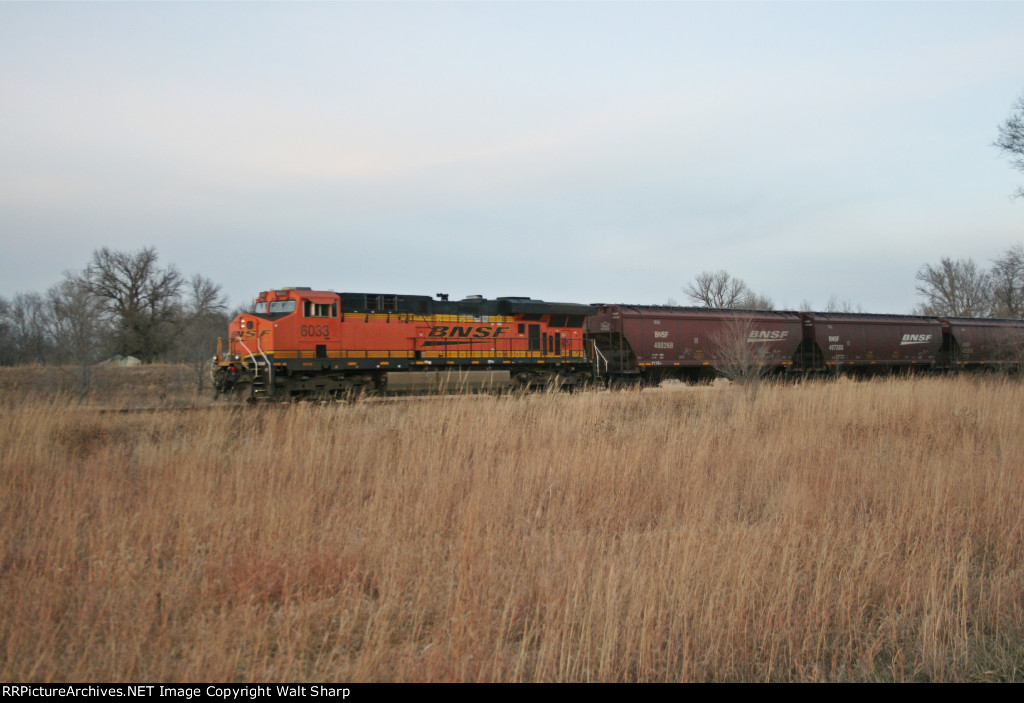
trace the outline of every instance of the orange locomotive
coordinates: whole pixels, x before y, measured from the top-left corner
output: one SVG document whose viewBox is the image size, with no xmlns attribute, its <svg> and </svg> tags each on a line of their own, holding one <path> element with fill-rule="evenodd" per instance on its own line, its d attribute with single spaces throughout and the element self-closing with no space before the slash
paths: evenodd
<svg viewBox="0 0 1024 703">
<path fill-rule="evenodd" d="M 595 311 L 590 306 L 570 303 L 550 303 L 517 296 L 487 300 L 477 296 L 450 302 L 446 297 L 413 296 L 315 291 L 308 288 L 284 288 L 260 293 L 252 313 L 240 315 L 230 324 L 227 350 L 220 347 L 214 361 L 214 381 L 217 392 L 251 398 L 343 397 L 362 392 L 415 392 L 513 387 L 576 386 L 591 380 L 593 371 L 586 350 L 584 332 L 585 319 Z"/>
</svg>

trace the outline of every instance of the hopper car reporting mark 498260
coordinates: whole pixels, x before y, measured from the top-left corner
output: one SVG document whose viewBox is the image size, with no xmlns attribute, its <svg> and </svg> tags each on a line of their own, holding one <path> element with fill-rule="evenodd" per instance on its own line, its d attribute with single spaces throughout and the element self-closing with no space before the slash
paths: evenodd
<svg viewBox="0 0 1024 703">
<path fill-rule="evenodd" d="M 476 296 L 453 302 L 442 296 L 347 293 L 285 287 L 260 294 L 251 313 L 240 315 L 230 325 L 226 350 L 221 343 L 213 363 L 217 392 L 254 399 L 280 399 L 309 396 L 348 396 L 361 392 L 420 392 L 519 388 L 576 387 L 589 383 L 657 383 L 667 378 L 694 379 L 713 376 L 732 362 L 728 351 L 739 349 L 765 373 L 878 372 L 983 368 L 1018 368 L 1024 359 L 1024 321 L 966 318 L 783 311 L 751 311 L 663 306 L 551 303 L 524 297 L 508 297 L 489 300 Z"/>
</svg>

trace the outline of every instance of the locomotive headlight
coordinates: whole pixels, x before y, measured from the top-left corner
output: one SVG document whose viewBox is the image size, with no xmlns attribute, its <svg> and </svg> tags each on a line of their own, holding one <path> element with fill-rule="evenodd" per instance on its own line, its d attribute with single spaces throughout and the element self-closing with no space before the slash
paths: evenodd
<svg viewBox="0 0 1024 703">
<path fill-rule="evenodd" d="M 236 354 L 232 356 L 234 361 L 239 361 L 240 359 L 240 355 Z"/>
</svg>

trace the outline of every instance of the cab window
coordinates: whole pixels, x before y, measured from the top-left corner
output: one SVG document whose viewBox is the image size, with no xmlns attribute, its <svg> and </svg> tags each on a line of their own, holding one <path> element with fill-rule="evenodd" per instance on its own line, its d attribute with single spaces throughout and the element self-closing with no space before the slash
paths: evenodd
<svg viewBox="0 0 1024 703">
<path fill-rule="evenodd" d="M 326 317 L 337 317 L 337 303 L 318 303 L 308 300 L 304 300 L 304 317 L 310 318 L 315 317 L 323 318 Z"/>
<path fill-rule="evenodd" d="M 269 313 L 290 313 L 295 311 L 296 307 L 296 301 L 292 300 L 285 300 L 283 301 L 271 301 L 269 304 Z"/>
</svg>

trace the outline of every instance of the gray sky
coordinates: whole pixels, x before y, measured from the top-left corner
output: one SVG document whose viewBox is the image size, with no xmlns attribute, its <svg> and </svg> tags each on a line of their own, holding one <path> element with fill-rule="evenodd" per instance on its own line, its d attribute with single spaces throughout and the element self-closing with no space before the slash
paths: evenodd
<svg viewBox="0 0 1024 703">
<path fill-rule="evenodd" d="M 8 3 L 0 6 L 0 295 L 46 290 L 65 270 L 82 268 L 96 248 L 156 247 L 164 263 L 212 278 L 237 304 L 268 288 L 297 284 L 346 291 L 512 295 L 581 302 L 664 303 L 702 270 L 726 269 L 783 307 L 823 306 L 832 294 L 875 312 L 907 312 L 917 302 L 914 275 L 922 263 L 969 255 L 983 265 L 1024 238 L 1024 202 L 1009 197 L 1024 180 L 990 144 L 1024 86 L 1024 2 L 800 3 Z"/>
</svg>

